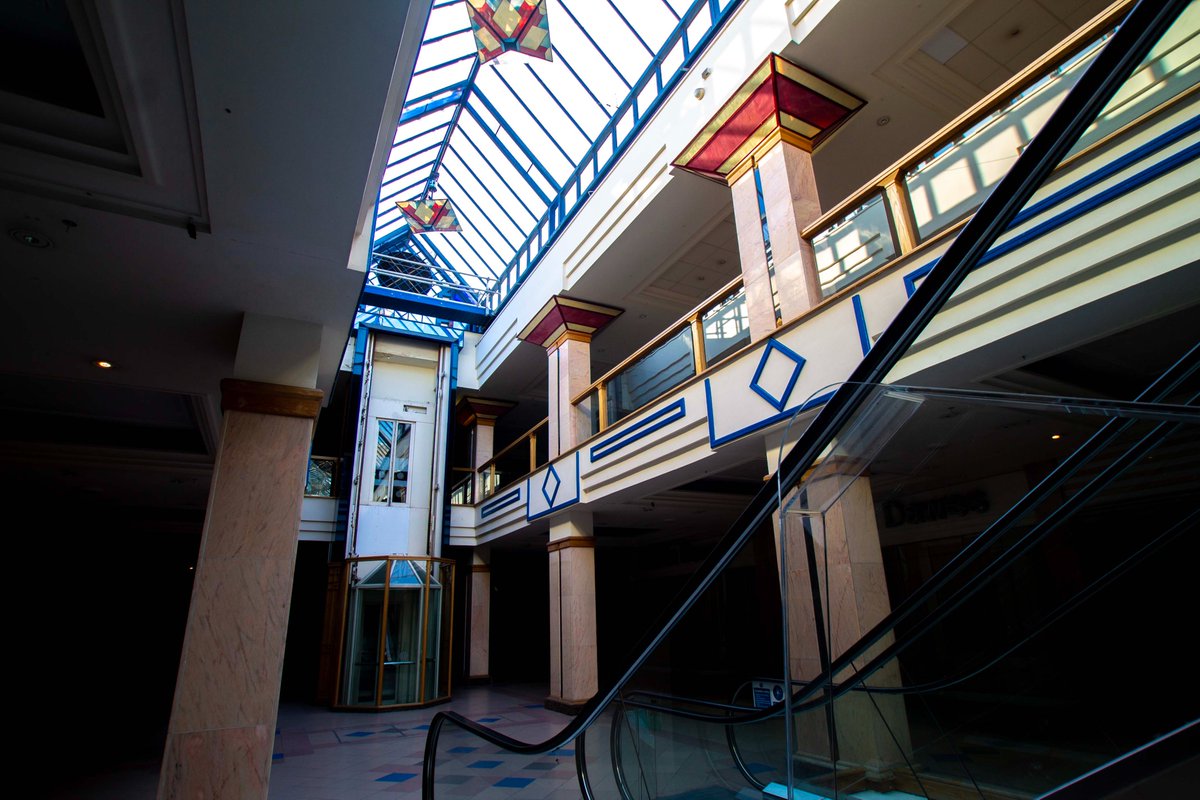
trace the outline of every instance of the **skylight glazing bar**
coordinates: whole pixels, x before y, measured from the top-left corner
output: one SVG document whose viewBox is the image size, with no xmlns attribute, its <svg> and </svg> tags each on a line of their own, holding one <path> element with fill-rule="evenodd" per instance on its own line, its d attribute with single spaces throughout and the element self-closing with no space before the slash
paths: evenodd
<svg viewBox="0 0 1200 800">
<path fill-rule="evenodd" d="M 383 191 L 391 184 L 395 184 L 402 178 L 406 177 L 436 164 L 436 160 L 430 160 L 417 167 L 410 169 L 405 172 L 400 174 L 381 185 L 380 190 L 382 195 Z"/>
<path fill-rule="evenodd" d="M 466 236 L 460 236 L 459 240 L 474 253 L 481 266 L 494 276 L 496 276 L 495 272 L 491 267 L 488 261 L 475 247 Z M 453 240 L 448 236 L 443 238 L 444 244 L 454 251 L 463 263 L 469 266 L 470 262 L 458 249 Z M 477 273 L 477 270 L 472 269 L 472 271 Z M 499 259 L 502 263 L 504 259 Z"/>
<path fill-rule="evenodd" d="M 501 128 L 507 133 L 522 152 L 529 159 L 556 192 L 561 191 L 561 186 L 546 169 L 499 113 L 496 109 L 481 91 L 475 91 L 471 93 L 471 98 L 477 98 L 497 121 Z M 482 120 L 477 118 L 482 128 L 486 131 L 488 127 Z M 547 203 L 552 202 L 547 197 Z"/>
<path fill-rule="evenodd" d="M 498 261 L 502 264 L 507 263 L 508 259 L 501 255 L 491 242 L 490 238 L 482 235 L 479 226 L 472 221 L 470 216 L 466 213 L 464 204 L 457 200 L 453 200 L 459 219 L 466 223 L 462 232 L 462 240 L 470 244 L 469 234 L 474 233 L 487 248 L 492 251 Z M 450 240 L 447 235 L 448 244 Z M 448 198 L 451 193 L 447 193 Z"/>
<path fill-rule="evenodd" d="M 717 16 L 709 16 L 707 29 L 698 39 L 694 47 L 688 46 L 680 67 L 665 78 L 658 72 L 664 57 L 686 38 L 688 29 L 697 19 L 701 11 L 709 9 L 708 0 L 695 0 L 678 23 L 636 84 L 627 95 L 578 167 L 565 182 L 565 186 L 577 185 L 577 196 L 568 209 L 560 189 L 559 195 L 501 275 L 502 284 L 507 291 L 500 299 L 501 304 L 524 279 L 562 228 L 573 216 L 589 195 L 590 190 L 601 181 L 621 153 L 621 143 L 632 139 L 662 102 L 664 97 L 681 81 L 685 70 L 713 36 L 725 18 L 740 4 L 741 0 L 730 0 Z M 633 103 L 652 78 L 660 84 L 658 92 L 636 121 L 632 119 Z M 599 161 L 600 143 L 609 144 L 605 140 L 612 141 L 612 152 L 601 167 Z M 627 111 L 632 122 L 624 132 L 618 132 L 618 126 L 628 124 L 624 116 Z M 590 167 L 590 179 L 584 185 L 583 174 Z M 556 213 L 555 206 L 561 209 Z"/>
<path fill-rule="evenodd" d="M 461 139 L 471 146 L 480 158 L 505 186 L 518 202 L 530 216 L 534 224 L 539 216 L 512 187 L 496 166 L 493 160 L 486 156 L 465 129 L 460 127 Z M 521 170 L 515 160 L 508 151 L 504 150 L 506 156 L 515 170 L 527 181 L 528 185 L 548 203 L 549 199 L 542 194 L 537 184 L 530 179 L 527 173 Z M 455 154 L 466 166 L 468 162 L 455 150 Z"/>
<path fill-rule="evenodd" d="M 417 139 L 435 132 L 450 125 L 449 120 L 438 125 L 412 135 L 393 143 L 392 148 L 394 150 Z M 392 162 L 387 165 L 390 166 Z"/>
<path fill-rule="evenodd" d="M 597 45 L 595 41 L 562 0 L 559 0 L 558 7 L 562 9 L 574 23 L 577 28 L 616 75 L 627 88 L 632 91 L 633 87 L 604 51 L 604 50 Z"/>
<path fill-rule="evenodd" d="M 431 150 L 437 149 L 443 142 L 438 141 L 421 149 L 405 155 L 385 165 L 389 167 L 395 166 L 407 160 L 415 157 Z"/>
<path fill-rule="evenodd" d="M 612 111 L 594 94 L 588 85 L 579 75 L 560 51 L 553 47 L 551 49 L 555 59 L 563 64 L 579 84 L 587 93 L 596 104 L 599 109 L 610 119 L 613 115 Z"/>
<path fill-rule="evenodd" d="M 518 103 L 529 115 L 536 125 L 563 156 L 566 161 L 574 167 L 577 163 L 559 143 L 529 106 L 515 90 L 499 70 L 495 70 L 495 75 Z"/>
<path fill-rule="evenodd" d="M 445 62 L 418 70 L 413 73 L 413 77 L 415 77 L 452 66 L 472 58 L 478 58 L 474 53 L 459 56 Z"/>
<path fill-rule="evenodd" d="M 535 80 L 547 94 L 555 103 L 583 137 L 589 146 L 592 142 L 592 138 L 578 122 L 558 98 L 556 94 L 551 91 L 535 70 L 526 63 L 526 68 Z"/>
<path fill-rule="evenodd" d="M 612 0 L 607 0 L 608 4 L 647 52 L 652 58 L 656 55 L 645 41 L 635 28 L 631 25 L 629 21 Z"/>
<path fill-rule="evenodd" d="M 470 25 L 455 31 L 442 34 L 423 40 L 421 44 L 422 47 L 439 42 L 452 37 L 472 32 Z M 439 8 L 436 4 L 433 8 Z"/>
<path fill-rule="evenodd" d="M 481 180 L 472 172 L 472 176 L 480 187 L 496 205 L 501 212 L 511 223 L 517 231 L 524 233 L 524 229 L 507 210 L 506 205 L 496 198 L 485 182 Z M 450 173 L 448 164 L 443 163 L 444 168 L 451 177 L 459 186 L 463 186 L 463 182 Z M 450 151 L 464 166 L 468 166 L 451 144 Z"/>
<path fill-rule="evenodd" d="M 461 192 L 460 197 L 471 204 L 488 224 L 505 243 L 515 251 L 517 247 L 493 220 L 490 214 L 481 206 L 472 193 L 468 191 L 461 181 L 450 171 L 449 166 L 443 163 L 446 176 Z M 464 210 L 464 205 L 455 202 L 456 212 L 462 217 Z M 517 225 L 517 232 L 522 233 L 521 228 Z"/>
</svg>

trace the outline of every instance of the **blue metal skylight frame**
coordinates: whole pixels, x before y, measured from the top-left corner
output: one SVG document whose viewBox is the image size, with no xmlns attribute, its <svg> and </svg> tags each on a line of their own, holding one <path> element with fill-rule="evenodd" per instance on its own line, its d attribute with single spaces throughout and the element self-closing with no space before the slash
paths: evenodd
<svg viewBox="0 0 1200 800">
<path fill-rule="evenodd" d="M 461 296 L 477 297 L 493 315 L 532 269 L 686 71 L 742 0 L 549 0 L 553 62 L 541 62 L 513 52 L 480 67 L 466 13 L 466 0 L 440 0 L 432 5 L 408 100 L 402 110 L 377 205 L 374 241 L 375 252 L 408 251 L 431 265 L 443 284 L 458 284 Z M 436 196 L 452 200 L 462 232 L 410 235 L 407 222 L 394 201 Z M 430 295 L 446 299 L 449 289 L 431 286 Z M 588 30 L 606 30 L 604 47 Z"/>
</svg>

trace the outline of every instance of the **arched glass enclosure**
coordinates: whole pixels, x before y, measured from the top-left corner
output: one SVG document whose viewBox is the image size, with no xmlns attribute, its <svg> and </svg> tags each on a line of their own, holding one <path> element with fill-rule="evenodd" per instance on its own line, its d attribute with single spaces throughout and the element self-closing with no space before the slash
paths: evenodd
<svg viewBox="0 0 1200 800">
<path fill-rule="evenodd" d="M 384 557 L 348 558 L 343 583 L 344 634 L 337 706 L 345 708 L 387 708 L 423 705 L 450 698 L 450 660 L 454 567 L 453 561 L 424 557 Z"/>
</svg>

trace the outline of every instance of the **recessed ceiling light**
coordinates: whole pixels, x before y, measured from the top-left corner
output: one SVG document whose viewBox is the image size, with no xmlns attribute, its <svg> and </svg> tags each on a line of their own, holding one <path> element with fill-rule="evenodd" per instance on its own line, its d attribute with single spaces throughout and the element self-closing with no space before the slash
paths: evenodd
<svg viewBox="0 0 1200 800">
<path fill-rule="evenodd" d="M 1054 434 L 1049 437 L 1053 440 L 1058 440 L 1062 438 L 1060 434 Z"/>
<path fill-rule="evenodd" d="M 106 360 L 98 359 L 93 362 L 94 366 L 103 369 L 110 369 L 114 367 L 114 364 L 111 362 Z"/>
<path fill-rule="evenodd" d="M 27 228 L 13 228 L 8 231 L 9 236 L 15 241 L 26 246 L 37 249 L 45 249 L 52 246 L 52 241 L 41 233 Z"/>
</svg>

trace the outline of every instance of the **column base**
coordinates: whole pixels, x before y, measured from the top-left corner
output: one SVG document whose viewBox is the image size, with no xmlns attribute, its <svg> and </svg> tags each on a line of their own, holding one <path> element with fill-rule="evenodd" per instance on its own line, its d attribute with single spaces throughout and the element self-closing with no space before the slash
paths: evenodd
<svg viewBox="0 0 1200 800">
<path fill-rule="evenodd" d="M 579 714 L 583 707 L 588 701 L 586 700 L 568 700 L 553 696 L 547 696 L 544 701 L 544 708 L 571 716 L 575 716 Z"/>
<path fill-rule="evenodd" d="M 485 674 L 483 675 L 472 675 L 467 677 L 466 684 L 470 686 L 487 685 L 491 683 L 490 675 Z"/>
</svg>

